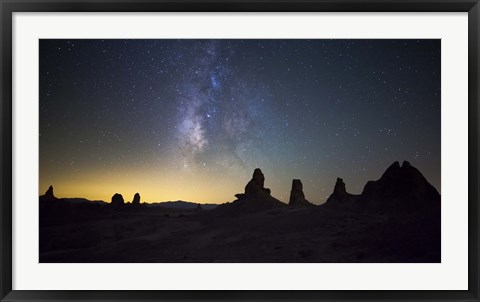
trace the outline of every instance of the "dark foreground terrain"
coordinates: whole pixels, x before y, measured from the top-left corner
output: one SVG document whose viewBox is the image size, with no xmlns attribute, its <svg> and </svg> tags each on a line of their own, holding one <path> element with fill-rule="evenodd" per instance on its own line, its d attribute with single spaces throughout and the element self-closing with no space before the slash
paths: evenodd
<svg viewBox="0 0 480 302">
<path fill-rule="evenodd" d="M 122 204 L 114 206 L 101 202 L 74 202 L 54 197 L 53 190 L 40 197 L 40 262 L 88 263 L 103 262 L 248 262 L 261 263 L 282 262 L 286 263 L 307 262 L 441 262 L 440 236 L 440 196 L 415 168 L 406 163 L 401 166 L 395 162 L 379 180 L 367 183 L 362 195 L 353 195 L 346 192 L 344 182 L 338 178 L 334 191 L 325 205 L 314 206 L 306 200 L 299 179 L 292 182 L 292 194 L 288 205 L 280 202 L 270 195 L 270 190 L 263 187 L 264 176 L 258 168 L 242 194 L 237 194 L 237 200 L 209 210 L 198 208 L 179 209 L 141 204 Z"/>
</svg>

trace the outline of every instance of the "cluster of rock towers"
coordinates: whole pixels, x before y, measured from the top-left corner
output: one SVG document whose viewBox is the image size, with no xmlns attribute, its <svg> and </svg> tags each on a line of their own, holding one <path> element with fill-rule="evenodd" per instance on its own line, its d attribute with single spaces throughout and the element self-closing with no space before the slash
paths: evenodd
<svg viewBox="0 0 480 302">
<path fill-rule="evenodd" d="M 263 173 L 260 168 L 256 168 L 253 173 L 252 178 L 247 184 L 244 193 L 235 194 L 239 201 L 254 200 L 268 200 L 275 199 L 271 195 L 271 190 L 264 187 L 265 178 Z M 302 183 L 300 179 L 293 179 L 289 202 L 288 205 L 294 207 L 309 207 L 315 205 L 306 200 L 303 191 L 303 187 Z"/>
<path fill-rule="evenodd" d="M 116 193 L 112 196 L 111 201 L 111 205 L 114 206 L 121 206 L 125 204 L 125 203 L 124 199 L 122 195 L 118 193 Z M 132 206 L 133 205 L 137 206 L 140 205 L 140 194 L 138 193 L 136 193 L 133 198 L 132 202 Z"/>
<path fill-rule="evenodd" d="M 244 193 L 236 194 L 235 195 L 238 199 L 243 201 L 253 199 L 259 200 L 270 199 L 277 200 L 271 196 L 271 190 L 264 187 L 265 177 L 260 168 L 256 168 L 253 173 L 252 179 L 246 184 Z M 288 205 L 294 207 L 309 207 L 315 205 L 306 200 L 303 191 L 303 186 L 300 179 L 293 179 L 290 197 Z M 126 204 L 122 195 L 116 192 L 111 199 L 111 206 L 121 206 Z M 131 204 L 136 206 L 140 205 L 140 194 L 136 193 L 133 198 Z"/>
</svg>

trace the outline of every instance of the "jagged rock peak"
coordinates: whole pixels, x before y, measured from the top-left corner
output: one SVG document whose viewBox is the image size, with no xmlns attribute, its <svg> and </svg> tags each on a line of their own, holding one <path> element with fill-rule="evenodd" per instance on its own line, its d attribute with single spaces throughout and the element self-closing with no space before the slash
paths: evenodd
<svg viewBox="0 0 480 302">
<path fill-rule="evenodd" d="M 338 176 L 336 182 L 334 189 L 334 193 L 342 195 L 347 193 L 346 191 L 346 187 L 345 183 L 344 183 L 342 178 L 338 178 Z"/>
<path fill-rule="evenodd" d="M 310 202 L 305 199 L 305 196 L 303 190 L 303 185 L 300 179 L 293 179 L 289 203 L 289 206 L 309 206 L 314 205 L 310 203 Z"/>
<path fill-rule="evenodd" d="M 393 169 L 400 168 L 400 166 L 399 161 L 396 161 L 392 163 L 387 170 L 389 169 Z"/>
<path fill-rule="evenodd" d="M 111 201 L 111 205 L 117 206 L 124 205 L 124 200 L 122 195 L 118 193 L 116 193 L 112 196 Z"/>
<path fill-rule="evenodd" d="M 45 194 L 44 193 L 45 198 L 52 199 L 56 199 L 56 197 L 54 195 L 54 190 L 52 185 L 50 185 L 48 189 Z"/>
<path fill-rule="evenodd" d="M 52 185 L 50 185 L 48 189 L 45 193 L 44 195 L 41 195 L 39 200 L 42 201 L 51 201 L 58 200 L 58 198 L 54 196 L 54 190 Z"/>
<path fill-rule="evenodd" d="M 292 191 L 299 191 L 303 192 L 303 185 L 300 179 L 293 179 L 292 182 Z"/>
<path fill-rule="evenodd" d="M 384 177 L 388 177 L 393 174 L 393 175 L 398 173 L 398 172 L 401 168 L 399 163 L 400 162 L 396 161 L 388 167 L 385 171 L 382 176 L 382 178 Z"/>
<path fill-rule="evenodd" d="M 244 197 L 248 198 L 251 197 L 255 197 L 270 196 L 271 191 L 270 190 L 270 189 L 264 187 L 265 178 L 263 173 L 260 168 L 256 168 L 253 173 L 252 178 L 247 184 L 245 188 L 245 190 Z"/>
<path fill-rule="evenodd" d="M 413 166 L 407 161 L 403 161 L 401 168 L 397 160 L 387 169 L 380 179 L 376 181 L 370 181 L 366 184 L 362 193 L 362 197 L 371 200 L 375 199 L 384 202 L 388 200 L 402 200 L 410 202 L 412 206 L 424 204 L 426 200 L 440 201 L 440 196 L 438 192 L 427 180 L 418 169 Z M 414 201 L 420 201 L 420 203 Z"/>
<path fill-rule="evenodd" d="M 401 177 L 399 178 L 413 177 L 413 175 L 417 176 L 421 176 L 423 179 L 423 176 L 418 169 L 413 166 L 407 161 L 403 161 L 402 166 L 400 166 L 399 162 L 395 161 L 384 173 L 381 178 L 389 178 L 394 177 L 396 178 Z"/>
<path fill-rule="evenodd" d="M 139 205 L 140 203 L 140 194 L 138 193 L 137 192 L 134 196 L 133 201 L 132 199 L 132 204 L 135 205 Z"/>
<path fill-rule="evenodd" d="M 352 196 L 346 190 L 346 185 L 343 180 L 342 178 L 337 177 L 337 179 L 334 188 L 333 193 L 328 197 L 327 202 L 336 201 L 342 201 L 347 199 Z"/>
<path fill-rule="evenodd" d="M 403 161 L 401 167 L 399 163 L 400 162 L 396 161 L 391 165 L 389 166 L 383 174 L 380 179 L 384 179 L 384 180 L 396 178 L 423 178 L 423 176 L 419 170 L 413 166 L 407 161 Z"/>
</svg>

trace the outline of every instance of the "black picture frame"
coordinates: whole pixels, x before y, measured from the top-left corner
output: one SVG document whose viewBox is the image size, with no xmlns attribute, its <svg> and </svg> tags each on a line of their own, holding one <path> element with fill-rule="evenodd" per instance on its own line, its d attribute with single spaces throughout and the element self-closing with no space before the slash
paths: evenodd
<svg viewBox="0 0 480 302">
<path fill-rule="evenodd" d="M 1 124 L 0 191 L 1 195 L 0 208 L 0 301 L 170 301 L 217 301 L 221 300 L 262 301 L 330 300 L 341 301 L 376 300 L 419 301 L 479 301 L 480 278 L 479 261 L 479 210 L 478 201 L 479 181 L 478 176 L 479 116 L 479 23 L 480 5 L 478 0 L 365 0 L 210 0 L 86 0 L 0 0 L 1 30 L 0 46 L 1 58 L 0 66 L 1 98 Z M 12 103 L 12 13 L 17 12 L 254 12 L 301 12 L 305 11 L 338 12 L 468 12 L 468 163 L 468 197 L 468 243 L 468 290 L 400 291 L 217 291 L 46 291 L 32 291 L 12 290 Z"/>
</svg>

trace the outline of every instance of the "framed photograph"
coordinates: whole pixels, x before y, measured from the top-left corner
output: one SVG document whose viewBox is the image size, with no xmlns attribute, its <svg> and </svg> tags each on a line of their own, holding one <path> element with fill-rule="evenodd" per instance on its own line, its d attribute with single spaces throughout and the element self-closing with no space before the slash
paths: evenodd
<svg viewBox="0 0 480 302">
<path fill-rule="evenodd" d="M 253 1 L 156 1 L 34 1 L 1 1 L 1 76 L 2 107 L 1 256 L 0 301 L 233 300 L 430 300 L 479 301 L 478 236 L 478 45 L 478 1 L 374 1 Z"/>
</svg>

